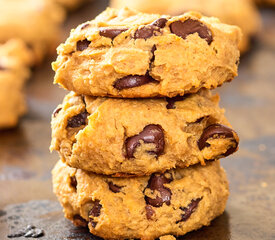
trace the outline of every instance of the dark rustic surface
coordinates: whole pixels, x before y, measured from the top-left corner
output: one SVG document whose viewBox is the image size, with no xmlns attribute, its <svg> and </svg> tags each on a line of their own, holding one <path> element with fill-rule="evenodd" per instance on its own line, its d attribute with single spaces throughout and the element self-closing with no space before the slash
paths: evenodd
<svg viewBox="0 0 275 240">
<path fill-rule="evenodd" d="M 238 153 L 221 161 L 227 171 L 231 188 L 231 194 L 225 213 L 214 221 L 210 226 L 186 235 L 181 239 L 196 240 L 244 240 L 275 239 L 275 95 L 274 91 L 275 79 L 275 10 L 261 9 L 264 22 L 262 31 L 255 43 L 251 52 L 244 56 L 241 60 L 239 77 L 230 84 L 226 84 L 217 91 L 221 93 L 222 106 L 226 108 L 228 117 L 232 124 L 239 134 L 241 139 L 240 149 Z M 48 149 L 50 141 L 50 114 L 66 93 L 52 84 L 53 76 L 50 65 L 51 59 L 42 66 L 34 70 L 34 75 L 27 87 L 28 101 L 30 110 L 27 116 L 23 118 L 19 127 L 15 129 L 0 132 L 0 240 L 6 240 L 9 233 L 18 231 L 30 224 L 44 230 L 45 236 L 39 239 L 47 240 L 96 239 L 84 229 L 75 228 L 71 223 L 63 218 L 62 210 L 52 192 L 50 170 L 58 159 L 57 154 L 50 154 Z M 92 18 L 98 13 L 104 9 L 107 4 L 107 0 L 100 0 L 89 5 L 85 6 L 75 13 L 71 14 L 65 26 L 65 30 L 68 34 L 69 29 L 84 21 Z M 26 239 L 22 237 L 16 239 Z"/>
</svg>

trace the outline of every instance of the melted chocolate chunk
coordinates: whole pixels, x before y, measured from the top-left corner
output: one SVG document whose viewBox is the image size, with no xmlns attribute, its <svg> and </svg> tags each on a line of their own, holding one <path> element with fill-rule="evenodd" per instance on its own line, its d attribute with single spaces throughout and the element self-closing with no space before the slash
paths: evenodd
<svg viewBox="0 0 275 240">
<path fill-rule="evenodd" d="M 196 123 L 199 123 L 203 121 L 206 117 L 202 117 L 198 119 L 194 122 Z M 208 116 L 207 115 L 207 117 L 208 117 Z"/>
<path fill-rule="evenodd" d="M 88 222 L 79 215 L 75 215 L 73 218 L 73 223 L 78 227 L 87 227 L 88 223 Z"/>
<path fill-rule="evenodd" d="M 168 20 L 164 18 L 160 18 L 158 19 L 152 23 L 148 25 L 142 27 L 137 30 L 136 31 L 134 35 L 134 39 L 145 39 L 145 40 L 153 36 L 155 32 L 160 32 L 160 29 L 165 27 L 167 21 Z"/>
<path fill-rule="evenodd" d="M 145 209 L 146 211 L 146 216 L 148 220 L 151 220 L 153 216 L 155 213 L 155 212 L 151 206 L 150 205 L 146 205 Z"/>
<path fill-rule="evenodd" d="M 211 138 L 217 139 L 218 138 L 232 138 L 232 142 L 233 140 L 235 142 L 235 146 L 229 148 L 226 153 L 223 154 L 223 156 L 227 156 L 233 153 L 237 150 L 238 146 L 238 142 L 235 138 L 234 135 L 235 131 L 230 128 L 221 124 L 213 124 L 204 129 L 204 130 L 198 142 L 198 146 L 200 150 L 205 149 L 203 148 L 208 147 L 210 146 L 207 140 Z"/>
<path fill-rule="evenodd" d="M 69 119 L 68 118 L 67 124 L 67 128 L 69 127 L 74 128 L 81 127 L 79 126 L 86 125 L 87 115 L 88 117 L 88 112 L 86 111 L 83 112 L 78 114 Z"/>
<path fill-rule="evenodd" d="M 121 33 L 124 32 L 128 30 L 127 28 L 119 29 L 104 28 L 100 28 L 99 31 L 100 36 L 102 36 L 113 39 Z"/>
<path fill-rule="evenodd" d="M 99 201 L 100 200 L 96 200 L 94 203 L 94 204 L 93 208 L 89 211 L 89 216 L 97 217 L 100 216 L 100 213 L 102 206 Z"/>
<path fill-rule="evenodd" d="M 163 185 L 169 183 L 173 180 L 168 178 L 163 174 L 152 174 L 149 180 L 147 188 L 149 188 L 154 191 L 156 191 L 155 190 L 159 192 L 160 196 L 158 196 L 154 199 L 151 198 L 147 196 L 145 196 L 145 199 L 146 203 L 152 206 L 156 207 L 160 207 L 164 204 L 162 203 L 166 203 L 166 205 L 170 205 L 170 202 L 172 193 L 170 189 Z"/>
<path fill-rule="evenodd" d="M 78 51 L 82 51 L 88 48 L 88 47 L 91 42 L 92 41 L 88 41 L 86 38 L 85 40 L 79 41 L 77 43 L 77 48 L 76 46 L 77 50 Z"/>
<path fill-rule="evenodd" d="M 139 134 L 132 137 L 127 138 L 125 142 L 126 150 L 126 154 L 127 158 L 132 158 L 134 157 L 134 153 L 137 147 L 140 146 L 140 141 L 142 140 L 145 144 L 148 143 L 152 143 L 156 146 L 154 151 L 150 151 L 149 153 L 158 156 L 162 154 L 164 150 L 165 143 L 164 134 L 162 127 L 160 125 L 150 124 L 145 127 L 142 132 L 139 133 Z"/>
<path fill-rule="evenodd" d="M 198 20 L 190 19 L 189 19 L 183 22 L 181 21 L 177 21 L 170 24 L 170 28 L 171 32 L 184 39 L 186 39 L 187 36 L 191 34 L 198 33 L 198 34 L 201 38 L 206 40 L 209 45 L 213 40 L 212 34 L 209 28 L 205 25 L 199 21 Z"/>
<path fill-rule="evenodd" d="M 193 213 L 194 213 L 197 208 L 199 203 L 202 199 L 203 198 L 196 198 L 198 199 L 193 199 L 190 204 L 186 207 L 180 207 L 180 209 L 184 212 L 181 216 L 181 220 L 177 221 L 176 223 L 182 222 L 183 220 L 183 222 L 188 220 L 192 214 Z"/>
<path fill-rule="evenodd" d="M 185 99 L 187 97 L 185 96 L 175 96 L 177 97 L 169 98 L 167 97 L 166 99 L 167 103 L 166 108 L 169 109 L 175 109 L 175 102 L 177 101 L 181 101 Z"/>
<path fill-rule="evenodd" d="M 62 108 L 61 107 L 56 109 L 55 110 L 53 113 L 53 117 L 56 117 L 59 112 L 60 112 Z"/>
<path fill-rule="evenodd" d="M 88 24 L 83 24 L 83 26 L 81 27 L 81 31 L 82 30 L 90 26 L 90 24 L 86 23 Z"/>
<path fill-rule="evenodd" d="M 113 192 L 116 193 L 120 192 L 120 190 L 122 187 L 117 185 L 112 182 L 108 182 L 109 189 Z"/>
<path fill-rule="evenodd" d="M 75 188 L 76 190 L 77 186 L 77 181 L 75 176 L 71 176 L 70 179 L 70 183 L 71 187 Z"/>
<path fill-rule="evenodd" d="M 113 85 L 115 89 L 121 90 L 125 89 L 132 88 L 144 85 L 151 82 L 158 82 L 152 78 L 149 74 L 147 74 L 142 76 L 140 75 L 130 75 L 119 79 L 115 81 L 114 85 Z"/>
<path fill-rule="evenodd" d="M 160 18 L 156 20 L 150 25 L 153 25 L 160 28 L 164 28 L 166 24 L 167 21 L 169 21 L 165 18 Z"/>
<path fill-rule="evenodd" d="M 153 55 L 151 59 L 151 63 L 155 60 L 155 56 L 154 53 L 156 50 L 156 45 L 153 45 L 152 49 L 151 50 L 152 55 Z"/>
<path fill-rule="evenodd" d="M 91 210 L 90 210 L 88 214 L 89 216 L 89 223 L 90 221 L 92 225 L 95 229 L 97 222 L 94 221 L 94 217 L 99 217 L 100 215 L 101 210 L 102 206 L 99 201 L 100 200 L 96 200 L 94 203 L 94 205 Z"/>
<path fill-rule="evenodd" d="M 147 39 L 153 36 L 155 31 L 159 32 L 160 30 L 160 28 L 153 25 L 147 25 L 142 27 L 137 30 L 136 31 L 134 35 L 134 39 Z"/>
</svg>

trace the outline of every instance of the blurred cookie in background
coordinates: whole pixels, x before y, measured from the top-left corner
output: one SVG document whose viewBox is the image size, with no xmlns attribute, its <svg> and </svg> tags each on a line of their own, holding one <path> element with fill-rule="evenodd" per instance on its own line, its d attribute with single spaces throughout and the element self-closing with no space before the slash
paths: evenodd
<svg viewBox="0 0 275 240">
<path fill-rule="evenodd" d="M 30 74 L 29 66 L 33 63 L 32 54 L 31 50 L 27 47 L 23 41 L 18 39 L 12 39 L 4 44 L 0 45 L 0 110 L 0 129 L 13 127 L 17 124 L 19 117 L 23 115 L 26 111 L 26 105 L 24 96 L 23 92 L 23 88 L 25 81 L 29 78 Z"/>
<path fill-rule="evenodd" d="M 250 0 L 194 0 L 190 1 L 186 0 L 153 0 L 149 1 L 145 0 L 111 0 L 111 7 L 118 8 L 126 6 L 143 12 L 164 14 L 177 15 L 191 10 L 198 11 L 207 16 L 213 16 L 218 17 L 221 21 L 225 23 L 239 26 L 243 32 L 243 38 L 239 46 L 240 50 L 242 53 L 248 50 L 250 46 L 250 38 L 256 35 L 260 28 L 261 24 L 260 16 L 256 7 L 254 3 Z"/>
<path fill-rule="evenodd" d="M 86 2 L 93 1 L 91 0 L 52 0 L 55 2 L 62 5 L 65 8 L 69 10 L 74 10 L 81 6 L 82 5 Z"/>
<path fill-rule="evenodd" d="M 34 63 L 37 64 L 42 60 L 44 56 L 55 53 L 55 49 L 60 39 L 61 25 L 65 18 L 65 14 L 63 8 L 51 1 L 47 0 L 0 0 L 0 42 L 2 43 L 12 38 L 19 38 L 26 42 L 26 43 L 33 53 Z"/>
<path fill-rule="evenodd" d="M 256 3 L 260 5 L 269 6 L 271 6 L 275 7 L 275 0 L 255 0 Z"/>
</svg>

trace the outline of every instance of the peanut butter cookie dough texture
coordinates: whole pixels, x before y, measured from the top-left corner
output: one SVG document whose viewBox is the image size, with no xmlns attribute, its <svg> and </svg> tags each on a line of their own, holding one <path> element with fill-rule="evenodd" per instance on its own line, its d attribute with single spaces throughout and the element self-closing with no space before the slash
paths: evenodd
<svg viewBox="0 0 275 240">
<path fill-rule="evenodd" d="M 57 163 L 53 171 L 53 181 L 54 191 L 63 207 L 65 216 L 77 226 L 88 226 L 91 233 L 104 238 L 121 239 L 174 239 L 172 235 L 178 236 L 207 225 L 216 217 L 223 213 L 229 193 L 227 180 L 224 170 L 220 167 L 219 159 L 230 155 L 238 149 L 239 138 L 224 115 L 224 110 L 219 107 L 219 96 L 210 94 L 210 90 L 232 80 L 237 74 L 241 33 L 239 28 L 221 23 L 218 19 L 191 12 L 175 17 L 164 15 L 140 13 L 126 8 L 118 10 L 109 8 L 93 20 L 82 24 L 72 31 L 66 42 L 58 47 L 58 57 L 52 68 L 56 71 L 55 82 L 71 91 L 52 114 L 52 136 L 51 149 L 59 152 L 61 160 Z"/>
</svg>

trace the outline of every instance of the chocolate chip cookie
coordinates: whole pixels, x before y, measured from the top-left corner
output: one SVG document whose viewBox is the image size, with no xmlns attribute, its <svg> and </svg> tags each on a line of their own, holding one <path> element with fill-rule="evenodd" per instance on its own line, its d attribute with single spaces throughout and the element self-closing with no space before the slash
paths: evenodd
<svg viewBox="0 0 275 240">
<path fill-rule="evenodd" d="M 88 173 L 79 169 L 71 168 L 59 161 L 53 170 L 53 185 L 54 191 L 63 207 L 64 211 L 65 217 L 71 220 L 77 226 L 88 226 L 91 233 L 106 239 L 154 239 L 167 234 L 178 235 L 183 235 L 188 232 L 209 224 L 216 217 L 223 213 L 229 193 L 228 188 L 228 184 L 224 170 L 220 166 L 219 161 L 209 163 L 205 166 L 196 165 L 188 168 L 171 170 L 164 173 L 155 173 L 150 176 L 130 178 L 114 178 Z"/>
<path fill-rule="evenodd" d="M 24 83 L 29 76 L 30 72 L 28 66 L 32 65 L 32 53 L 27 47 L 23 41 L 16 39 L 10 39 L 7 43 L 0 45 L 0 110 L 0 129 L 13 127 L 18 123 L 18 118 L 24 114 L 26 110 L 25 98 L 23 93 L 23 89 Z"/>
<path fill-rule="evenodd" d="M 270 6 L 275 6 L 275 0 L 255 0 L 256 3 L 261 5 Z"/>
<path fill-rule="evenodd" d="M 136 10 L 148 13 L 155 13 L 177 15 L 191 10 L 200 12 L 207 16 L 211 16 L 219 18 L 221 21 L 225 23 L 239 26 L 243 32 L 243 37 L 240 43 L 239 47 L 242 53 L 249 49 L 250 42 L 250 38 L 255 35 L 259 30 L 261 21 L 259 13 L 253 1 L 243 0 L 191 0 L 153 0 L 149 1 L 145 0 L 111 0 L 111 6 L 117 8 L 121 8 L 127 6 Z"/>
<path fill-rule="evenodd" d="M 55 0 L 53 1 L 55 2 L 66 8 L 66 9 L 73 10 L 77 8 L 83 4 L 84 2 L 88 2 L 88 0 Z M 92 0 L 89 0 L 90 1 Z"/>
<path fill-rule="evenodd" d="M 0 17 L 0 42 L 4 42 L 12 38 L 19 38 L 23 40 L 28 44 L 29 48 L 33 50 L 35 62 L 36 63 L 40 62 L 44 56 L 50 52 L 53 53 L 59 40 L 60 28 L 65 16 L 62 8 L 58 4 L 54 4 L 52 1 L 46 0 L 1 0 Z"/>
<path fill-rule="evenodd" d="M 218 19 L 206 17 L 194 12 L 190 12 L 174 17 L 140 13 L 126 8 L 119 10 L 109 8 L 101 14 L 94 20 L 82 24 L 72 31 L 66 42 L 58 47 L 58 58 L 52 65 L 55 72 L 55 82 L 67 89 L 81 94 L 99 96 L 128 97 L 126 98 L 165 96 L 170 97 L 196 92 L 202 88 L 211 89 L 221 85 L 225 82 L 230 81 L 236 76 L 239 59 L 238 45 L 241 38 L 241 33 L 239 27 L 222 24 Z"/>
<path fill-rule="evenodd" d="M 235 131 L 231 129 L 229 124 L 224 115 L 224 110 L 218 107 L 219 96 L 210 96 L 209 91 L 202 91 L 196 94 L 190 94 L 183 97 L 151 99 L 119 99 L 82 96 L 72 92 L 67 95 L 62 104 L 57 107 L 52 116 L 52 135 L 51 150 L 56 150 L 60 153 L 62 160 L 72 167 L 78 168 L 97 173 L 117 176 L 134 175 L 148 175 L 156 171 L 163 172 L 167 169 L 178 167 L 186 167 L 198 163 L 205 164 L 205 161 L 218 159 L 229 155 L 237 150 L 239 140 Z"/>
</svg>

